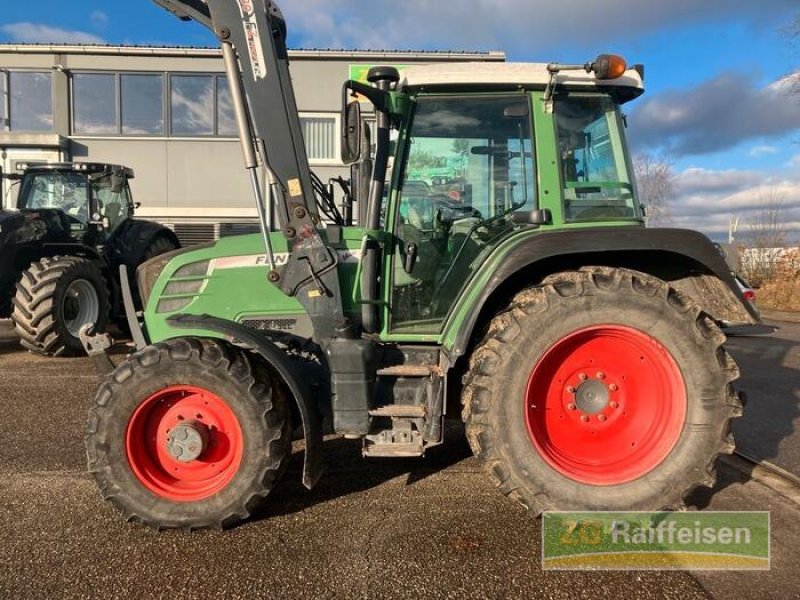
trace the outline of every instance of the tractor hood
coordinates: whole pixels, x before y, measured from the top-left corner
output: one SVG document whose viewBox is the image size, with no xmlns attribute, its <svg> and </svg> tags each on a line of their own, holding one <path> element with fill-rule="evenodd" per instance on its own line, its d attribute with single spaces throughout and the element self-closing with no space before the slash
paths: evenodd
<svg viewBox="0 0 800 600">
<path fill-rule="evenodd" d="M 19 229 L 25 222 L 25 215 L 18 211 L 6 210 L 0 209 L 0 248 L 2 248 L 4 241 L 9 237 L 11 233 Z"/>
</svg>

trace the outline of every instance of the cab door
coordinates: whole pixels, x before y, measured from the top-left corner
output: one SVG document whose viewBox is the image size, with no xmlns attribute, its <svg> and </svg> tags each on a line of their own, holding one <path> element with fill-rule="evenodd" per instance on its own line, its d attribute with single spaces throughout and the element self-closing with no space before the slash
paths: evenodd
<svg viewBox="0 0 800 600">
<path fill-rule="evenodd" d="M 413 116 L 403 136 L 401 170 L 394 176 L 396 191 L 388 224 L 391 234 L 392 256 L 389 267 L 390 282 L 385 289 L 389 297 L 384 321 L 392 334 L 437 334 L 460 292 L 491 251 L 515 229 L 513 213 L 532 210 L 537 202 L 529 95 L 521 93 L 473 96 L 418 96 Z"/>
</svg>

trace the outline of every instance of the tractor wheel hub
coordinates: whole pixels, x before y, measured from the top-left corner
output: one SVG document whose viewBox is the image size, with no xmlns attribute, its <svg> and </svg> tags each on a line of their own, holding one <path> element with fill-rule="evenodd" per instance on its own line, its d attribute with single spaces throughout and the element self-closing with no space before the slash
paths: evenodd
<svg viewBox="0 0 800 600">
<path fill-rule="evenodd" d="M 169 455 L 179 462 L 185 463 L 195 460 L 201 456 L 206 447 L 208 440 L 208 435 L 205 426 L 197 422 L 182 422 L 171 430 L 167 437 L 166 445 Z"/>
<path fill-rule="evenodd" d="M 579 410 L 587 414 L 595 414 L 605 409 L 609 402 L 609 392 L 607 386 L 597 379 L 587 379 L 578 386 L 575 392 L 575 404 Z"/>
</svg>

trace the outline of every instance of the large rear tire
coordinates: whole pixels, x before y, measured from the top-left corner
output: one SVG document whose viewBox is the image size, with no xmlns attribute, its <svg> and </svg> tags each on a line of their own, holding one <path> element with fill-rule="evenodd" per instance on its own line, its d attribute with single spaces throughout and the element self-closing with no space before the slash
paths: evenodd
<svg viewBox="0 0 800 600">
<path fill-rule="evenodd" d="M 149 346 L 126 359 L 105 380 L 97 392 L 89 416 L 85 440 L 89 467 L 105 499 L 110 500 L 128 520 L 138 521 L 155 528 L 223 528 L 248 518 L 273 488 L 285 469 L 290 453 L 290 422 L 286 394 L 263 362 L 250 354 L 213 339 L 179 338 Z"/>
<path fill-rule="evenodd" d="M 661 280 L 639 272 L 591 266 L 576 272 L 559 273 L 516 295 L 508 308 L 493 319 L 486 335 L 472 355 L 463 397 L 465 422 L 470 445 L 504 493 L 521 502 L 535 515 L 547 510 L 653 510 L 682 508 L 686 495 L 699 485 L 713 486 L 717 456 L 734 451 L 729 421 L 741 414 L 741 403 L 731 384 L 740 371 L 723 347 L 725 337 L 707 315 Z"/>
<path fill-rule="evenodd" d="M 49 356 L 72 356 L 85 353 L 79 338 L 79 328 L 88 323 L 94 323 L 96 332 L 104 332 L 109 314 L 109 294 L 104 276 L 99 268 L 88 259 L 69 256 L 56 256 L 35 262 L 23 273 L 16 287 L 16 294 L 13 300 L 12 319 L 23 346 L 34 353 Z"/>
</svg>

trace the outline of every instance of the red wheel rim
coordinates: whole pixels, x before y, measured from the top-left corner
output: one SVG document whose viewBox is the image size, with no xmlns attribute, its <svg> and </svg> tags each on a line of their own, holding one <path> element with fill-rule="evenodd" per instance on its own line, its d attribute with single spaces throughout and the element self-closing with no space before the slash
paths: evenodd
<svg viewBox="0 0 800 600">
<path fill-rule="evenodd" d="M 130 420 L 125 435 L 125 450 L 130 467 L 139 481 L 156 496 L 174 501 L 192 502 L 207 498 L 225 488 L 230 482 L 239 468 L 244 448 L 243 436 L 236 416 L 226 402 L 208 390 L 191 386 L 179 385 L 162 389 L 146 399 L 137 407 Z M 173 457 L 168 450 L 169 431 L 183 423 L 191 423 L 194 428 L 203 430 L 205 440 L 202 451 L 194 460 L 182 462 Z"/>
<path fill-rule="evenodd" d="M 650 336 L 638 330 L 618 325 L 600 325 L 577 330 L 553 344 L 533 367 L 528 380 L 525 398 L 525 418 L 531 441 L 542 458 L 557 471 L 573 480 L 594 485 L 612 485 L 625 483 L 643 476 L 662 462 L 678 441 L 686 416 L 686 391 L 680 369 L 667 349 Z"/>
</svg>

